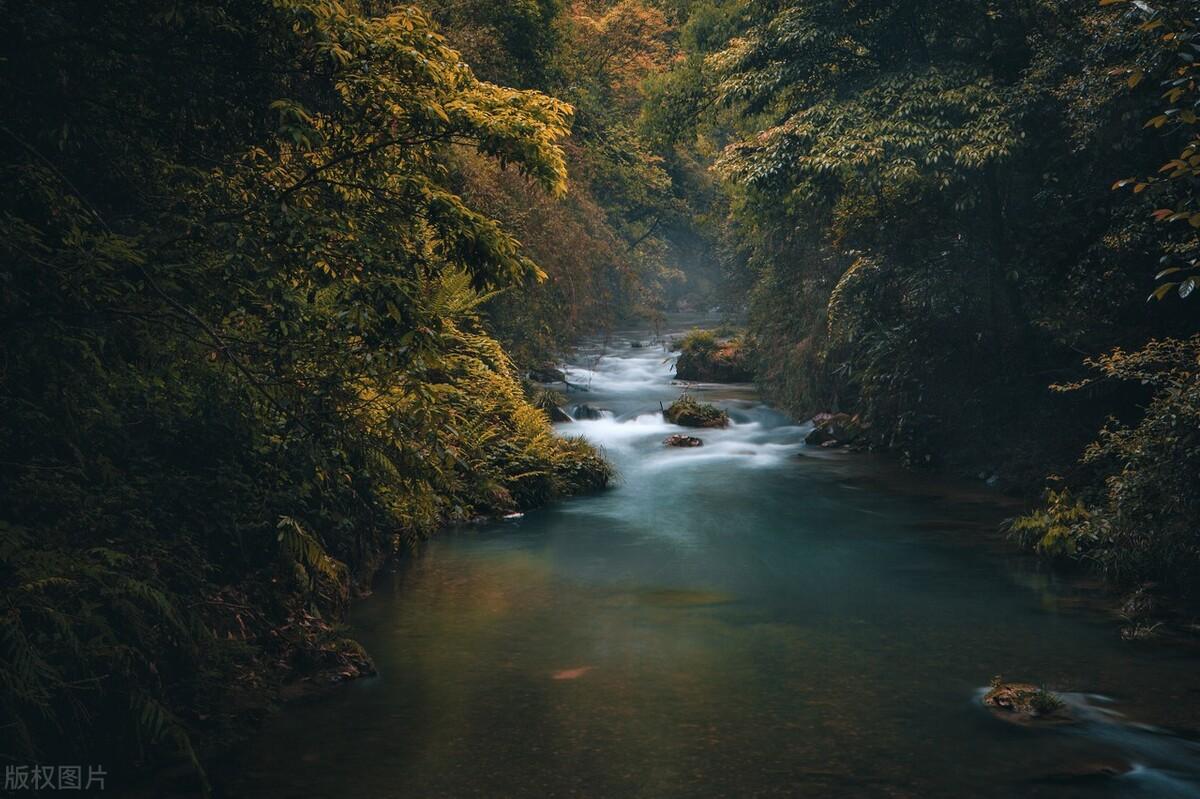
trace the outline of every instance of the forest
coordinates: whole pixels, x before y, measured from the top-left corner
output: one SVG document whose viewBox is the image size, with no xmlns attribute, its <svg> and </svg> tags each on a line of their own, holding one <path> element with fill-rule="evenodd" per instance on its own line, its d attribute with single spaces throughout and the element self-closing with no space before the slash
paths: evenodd
<svg viewBox="0 0 1200 799">
<path fill-rule="evenodd" d="M 147 0 L 0 0 L 0 165 L 0 719 L 5 789 L 45 796 L 8 778 L 33 764 L 105 764 L 109 794 L 227 796 L 228 757 L 295 696 L 376 673 L 374 654 L 345 622 L 380 573 L 455 527 L 620 496 L 634 481 L 619 449 L 578 419 L 576 383 L 573 351 L 599 335 L 610 359 L 620 330 L 646 331 L 624 348 L 638 354 L 685 312 L 712 317 L 644 362 L 658 369 L 677 345 L 699 381 L 754 383 L 766 402 L 793 421 L 843 419 L 853 457 L 870 452 L 931 480 L 957 480 L 1016 504 L 992 529 L 1048 572 L 1099 579 L 1108 605 L 1126 614 L 1111 638 L 1196 640 L 1200 578 L 1200 329 L 1193 295 L 1200 279 L 1200 8 L 1186 0 Z M 744 424 L 738 399 L 715 395 L 726 413 L 707 429 Z M 599 795 L 700 795 L 670 788 L 640 794 L 608 785 Z M 583 685 L 589 664 L 553 677 Z M 699 596 L 654 594 L 655 609 Z M 786 795 L 754 782 L 743 795 Z M 655 423 L 679 421 L 675 405 Z"/>
</svg>

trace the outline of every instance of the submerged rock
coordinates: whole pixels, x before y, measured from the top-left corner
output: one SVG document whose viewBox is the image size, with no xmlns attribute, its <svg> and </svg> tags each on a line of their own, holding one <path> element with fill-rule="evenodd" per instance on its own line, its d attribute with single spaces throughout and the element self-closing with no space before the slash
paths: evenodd
<svg viewBox="0 0 1200 799">
<path fill-rule="evenodd" d="M 707 428 L 726 428 L 730 423 L 730 418 L 726 412 L 706 403 L 700 403 L 688 395 L 684 394 L 664 411 L 664 419 L 671 423 L 686 427 Z"/>
<path fill-rule="evenodd" d="M 700 447 L 704 444 L 703 440 L 697 437 L 678 434 L 667 437 L 663 442 L 667 447 L 691 448 Z"/>
<path fill-rule="evenodd" d="M 1065 702 L 1055 694 L 1032 684 L 1018 683 L 1005 683 L 998 677 L 993 679 L 990 690 L 983 697 L 983 704 L 1004 720 L 1021 724 L 1054 724 L 1073 723 L 1075 720 Z"/>
</svg>

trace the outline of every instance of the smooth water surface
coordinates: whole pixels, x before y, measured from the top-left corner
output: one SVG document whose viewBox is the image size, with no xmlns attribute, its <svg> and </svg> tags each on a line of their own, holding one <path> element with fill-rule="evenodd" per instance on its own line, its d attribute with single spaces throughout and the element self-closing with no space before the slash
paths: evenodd
<svg viewBox="0 0 1200 799">
<path fill-rule="evenodd" d="M 572 401 L 612 413 L 561 427 L 562 434 L 582 434 L 603 448 L 622 475 L 617 488 L 525 516 L 439 536 L 380 580 L 375 595 L 356 606 L 351 631 L 374 655 L 381 675 L 275 717 L 250 748 L 233 792 L 246 797 L 982 797 L 1200 796 L 1200 747 L 1188 737 L 1200 699 L 1200 670 L 1190 653 L 1123 643 L 1111 621 L 1077 607 L 1080 589 L 995 546 L 985 531 L 1006 512 L 987 496 L 880 488 L 879 466 L 862 456 L 805 448 L 803 428 L 758 402 L 749 387 L 698 387 L 697 394 L 728 409 L 735 422 L 729 430 L 699 432 L 706 445 L 690 451 L 664 448 L 662 438 L 681 429 L 664 423 L 659 409 L 681 393 L 671 382 L 670 353 L 643 333 L 636 349 L 627 335 L 584 347 L 569 374 Z M 1031 730 L 996 719 L 978 703 L 981 690 L 995 673 L 1064 691 L 1083 721 L 1070 727 Z"/>
</svg>

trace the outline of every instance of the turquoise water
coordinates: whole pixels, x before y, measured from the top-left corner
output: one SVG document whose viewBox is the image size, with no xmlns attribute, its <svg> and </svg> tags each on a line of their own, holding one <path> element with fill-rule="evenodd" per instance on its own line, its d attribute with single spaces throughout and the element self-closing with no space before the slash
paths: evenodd
<svg viewBox="0 0 1200 799">
<path fill-rule="evenodd" d="M 687 450 L 664 449 L 661 439 L 679 429 L 663 422 L 658 406 L 676 397 L 665 347 L 632 348 L 626 335 L 583 347 L 571 371 L 572 400 L 605 410 L 604 418 L 560 426 L 601 445 L 622 474 L 617 488 L 513 519 L 441 535 L 381 577 L 373 596 L 355 606 L 351 631 L 373 654 L 381 674 L 275 716 L 245 754 L 228 792 L 251 797 L 983 797 L 1200 796 L 1200 747 L 1191 739 L 1200 700 L 1199 662 L 1186 652 L 1123 643 L 1111 619 L 1087 608 L 1094 589 L 1055 575 L 998 545 L 988 532 L 1008 511 L 985 491 L 949 491 L 905 481 L 866 456 L 812 450 L 801 443 L 807 430 L 759 403 L 749 389 L 711 387 L 696 392 L 728 409 L 735 422 L 729 430 L 700 432 L 706 446 Z M 1082 721 L 1068 727 L 1029 729 L 997 720 L 978 703 L 980 691 L 995 673 L 1064 691 Z M 1099 765 L 1120 775 L 1093 775 Z"/>
</svg>

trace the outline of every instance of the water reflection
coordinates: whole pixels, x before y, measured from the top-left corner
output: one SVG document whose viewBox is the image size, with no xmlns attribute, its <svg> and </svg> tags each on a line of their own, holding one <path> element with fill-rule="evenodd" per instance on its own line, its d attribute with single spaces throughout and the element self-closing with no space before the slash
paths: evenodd
<svg viewBox="0 0 1200 799">
<path fill-rule="evenodd" d="M 1124 645 L 1111 627 L 1059 604 L 1077 589 L 1020 560 L 988 550 L 981 532 L 1005 512 L 979 496 L 879 490 L 878 471 L 865 459 L 803 448 L 804 428 L 747 398 L 745 389 L 702 389 L 703 397 L 729 409 L 736 423 L 725 431 L 700 431 L 704 448 L 671 451 L 660 441 L 679 429 L 662 421 L 658 406 L 676 396 L 662 349 L 622 347 L 619 340 L 584 350 L 568 377 L 576 401 L 611 411 L 613 416 L 566 426 L 603 446 L 622 474 L 617 489 L 510 521 L 438 537 L 381 581 L 375 596 L 356 608 L 353 628 L 380 665 L 381 677 L 275 718 L 246 758 L 245 775 L 234 790 L 246 796 L 489 797 L 817 797 L 1196 796 L 1199 767 L 1196 746 L 1184 736 L 1137 726 L 1135 720 L 1186 728 L 1200 691 L 1194 658 Z M 1069 729 L 1033 730 L 1003 725 L 980 707 L 975 692 L 995 673 L 1070 691 L 1085 720 Z"/>
</svg>

